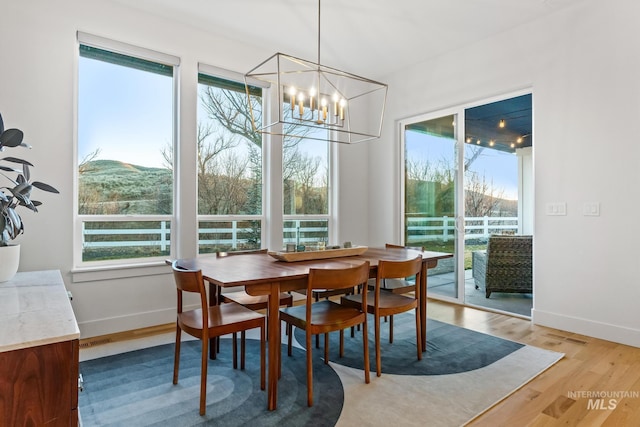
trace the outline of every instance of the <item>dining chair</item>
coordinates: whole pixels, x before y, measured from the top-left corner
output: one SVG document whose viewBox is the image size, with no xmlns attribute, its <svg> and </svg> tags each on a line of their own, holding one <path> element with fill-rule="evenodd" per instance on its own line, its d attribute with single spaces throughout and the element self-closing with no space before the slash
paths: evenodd
<svg viewBox="0 0 640 427">
<path fill-rule="evenodd" d="M 306 347 L 307 389 L 307 399 L 309 408 L 313 405 L 312 336 L 320 334 L 325 334 L 324 363 L 328 365 L 329 355 L 329 347 L 328 332 L 340 331 L 340 357 L 344 351 L 344 329 L 362 324 L 365 384 L 370 382 L 367 325 L 367 313 L 362 310 L 362 306 L 346 306 L 330 300 L 313 301 L 313 290 L 318 289 L 346 289 L 366 284 L 369 274 L 369 261 L 365 262 L 359 265 L 342 269 L 310 269 L 307 284 L 306 305 L 288 307 L 280 309 L 280 318 L 290 325 L 305 330 Z M 288 356 L 292 356 L 292 334 L 290 333 L 288 339 Z M 367 297 L 364 292 L 363 301 L 366 307 Z"/>
<path fill-rule="evenodd" d="M 264 315 L 234 303 L 213 306 L 209 306 L 204 281 L 201 270 L 187 270 L 178 266 L 177 261 L 173 261 L 172 266 L 177 292 L 177 320 L 173 378 L 173 384 L 178 384 L 181 336 L 182 331 L 202 341 L 201 361 L 200 408 L 200 415 L 204 415 L 206 410 L 206 392 L 209 339 L 228 334 L 233 334 L 233 342 L 234 362 L 236 359 L 236 333 L 260 327 L 260 389 L 265 390 L 265 330 L 266 320 Z M 200 294 L 200 308 L 183 311 L 183 292 Z M 241 367 L 244 368 L 245 343 L 243 335 L 241 343 Z"/>
<path fill-rule="evenodd" d="M 220 287 L 218 292 L 220 302 L 234 302 L 252 310 L 266 310 L 268 307 L 268 295 L 253 296 L 248 294 L 245 290 L 237 290 L 222 293 Z M 269 251 L 266 249 L 259 249 L 257 250 L 231 251 L 227 252 L 218 252 L 217 255 L 218 258 L 230 256 L 260 254 L 265 254 Z M 279 298 L 279 306 L 293 306 L 293 296 L 285 292 L 281 292 Z"/>
<path fill-rule="evenodd" d="M 380 323 L 380 318 L 384 316 L 391 316 L 415 309 L 417 352 L 418 361 L 422 359 L 421 333 L 419 295 L 417 287 L 420 279 L 422 264 L 422 256 L 418 255 L 415 259 L 403 261 L 380 260 L 378 264 L 374 290 L 342 297 L 340 303 L 345 306 L 355 308 L 366 306 L 367 312 L 373 315 L 375 324 L 375 336 L 376 370 L 377 376 L 381 376 Z M 395 279 L 413 276 L 416 275 L 413 295 L 405 295 L 381 291 L 381 284 L 384 279 Z"/>
<path fill-rule="evenodd" d="M 404 278 L 386 278 L 381 284 L 381 291 L 390 292 L 398 294 L 405 294 L 414 291 L 415 287 L 414 277 L 408 277 Z M 407 249 L 419 251 L 424 251 L 424 247 L 417 247 L 397 245 L 387 243 L 384 248 L 391 249 Z M 375 285 L 375 279 L 369 279 L 370 289 L 373 289 Z"/>
<path fill-rule="evenodd" d="M 390 292 L 397 294 L 406 294 L 415 290 L 415 277 L 407 277 L 405 278 L 386 278 L 381 283 L 381 291 Z M 386 243 L 384 248 L 391 249 L 407 249 L 419 251 L 424 251 L 425 247 L 406 246 Z M 389 343 L 393 343 L 393 331 L 394 327 L 393 322 L 393 316 L 384 316 L 384 321 L 389 323 Z M 368 288 L 372 291 L 375 287 L 375 278 L 371 278 L 368 283 Z"/>
</svg>

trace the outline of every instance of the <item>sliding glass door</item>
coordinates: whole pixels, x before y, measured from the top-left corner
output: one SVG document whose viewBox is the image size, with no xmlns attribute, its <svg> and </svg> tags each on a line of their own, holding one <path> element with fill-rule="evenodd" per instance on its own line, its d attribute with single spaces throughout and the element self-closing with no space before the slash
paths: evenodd
<svg viewBox="0 0 640 427">
<path fill-rule="evenodd" d="M 524 315 L 530 315 L 532 294 L 499 293 L 486 298 L 484 286 L 484 267 L 487 243 L 490 236 L 497 234 L 533 235 L 532 140 L 532 94 L 525 94 L 506 99 L 456 108 L 429 115 L 420 116 L 401 122 L 401 132 L 404 175 L 402 183 L 404 202 L 402 214 L 404 245 L 453 254 L 452 258 L 440 261 L 437 267 L 428 271 L 428 296 Z"/>
<path fill-rule="evenodd" d="M 437 268 L 430 271 L 428 282 L 428 293 L 455 299 L 459 298 L 456 276 L 457 244 L 456 219 L 459 215 L 458 210 L 458 150 L 456 131 L 457 114 L 451 114 L 410 123 L 404 127 L 404 156 L 405 160 L 404 195 L 404 245 L 420 247 L 428 250 L 455 254 L 453 258 L 440 261 Z"/>
</svg>

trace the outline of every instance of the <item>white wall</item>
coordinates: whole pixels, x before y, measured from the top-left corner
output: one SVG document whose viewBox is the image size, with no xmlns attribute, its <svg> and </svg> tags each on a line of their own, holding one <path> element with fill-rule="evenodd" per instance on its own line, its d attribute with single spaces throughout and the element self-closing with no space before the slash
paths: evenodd
<svg viewBox="0 0 640 427">
<path fill-rule="evenodd" d="M 398 202 L 398 119 L 532 87 L 534 96 L 534 186 L 535 190 L 534 289 L 533 319 L 535 323 L 633 345 L 640 346 L 640 319 L 636 313 L 640 294 L 640 250 L 634 226 L 640 206 L 638 187 L 640 183 L 640 147 L 635 126 L 640 117 L 640 39 L 637 32 L 640 4 L 635 0 L 614 0 L 607 2 L 588 0 L 573 8 L 561 11 L 547 18 L 424 62 L 384 79 L 390 85 L 383 139 L 372 145 L 369 168 L 378 172 L 370 175 L 370 243 L 398 241 L 398 212 L 394 204 L 380 202 L 372 195 L 387 192 Z M 567 202 L 567 216 L 546 216 L 545 205 L 551 202 Z M 582 206 L 588 202 L 599 202 L 601 211 L 598 217 L 582 216 Z"/>
<path fill-rule="evenodd" d="M 177 213 L 182 227 L 178 236 L 179 257 L 188 257 L 196 254 L 195 203 L 196 192 L 192 175 L 195 156 L 197 66 L 199 62 L 243 73 L 274 53 L 269 47 L 254 48 L 162 19 L 142 14 L 107 1 L 91 0 L 25 0 L 2 2 L 2 24 L 0 28 L 0 110 L 7 126 L 21 128 L 34 149 L 23 156 L 35 164 L 34 177 L 55 186 L 62 192 L 58 195 L 38 194 L 43 203 L 39 213 L 32 215 L 28 212 L 23 215 L 26 233 L 18 239 L 22 246 L 20 271 L 60 269 L 66 284 L 75 297 L 72 302 L 83 338 L 175 321 L 175 292 L 172 278 L 167 267 L 162 265 L 113 271 L 96 271 L 73 274 L 73 196 L 75 96 L 77 59 L 76 32 L 81 31 L 180 57 L 180 142 L 182 146 L 179 160 L 184 167 L 178 183 L 182 199 Z M 367 238 L 366 207 L 368 199 L 366 165 L 357 166 L 358 159 L 367 159 L 365 146 L 345 148 L 344 162 L 340 164 L 339 179 L 349 181 L 350 186 L 339 185 L 340 221 L 339 240 L 363 241 Z"/>
<path fill-rule="evenodd" d="M 640 296 L 640 247 L 635 241 L 634 225 L 640 202 L 635 192 L 640 180 L 640 145 L 635 140 L 635 125 L 640 115 L 640 43 L 636 22 L 640 14 L 640 4 L 634 0 L 588 1 L 577 7 L 424 63 L 382 80 L 389 84 L 389 99 L 382 139 L 362 146 L 340 147 L 338 195 L 340 220 L 338 238 L 372 245 L 399 240 L 399 154 L 396 121 L 402 118 L 532 87 L 534 94 L 535 239 L 534 244 L 534 322 L 640 346 L 640 327 L 636 309 Z M 173 321 L 174 297 L 172 278 L 161 267 L 114 272 L 122 277 L 94 281 L 108 273 L 95 273 L 84 282 L 72 282 L 73 180 L 76 31 L 79 30 L 181 57 L 181 129 L 184 163 L 194 160 L 188 142 L 195 139 L 195 99 L 197 62 L 202 62 L 243 73 L 273 53 L 270 49 L 253 48 L 99 0 L 24 0 L 20 2 L 3 2 L 0 32 L 0 109 L 8 127 L 20 127 L 34 148 L 25 156 L 36 165 L 34 176 L 61 189 L 61 195 L 41 194 L 43 205 L 38 214 L 25 213 L 26 234 L 19 239 L 22 246 L 21 271 L 59 268 L 74 297 L 73 305 L 84 337 Z M 195 229 L 182 232 L 179 256 L 191 256 L 195 249 Z M 545 203 L 566 201 L 569 215 L 562 217 L 545 216 Z M 581 209 L 584 202 L 601 202 L 600 217 L 584 217 Z M 185 204 L 195 197 L 195 189 L 185 189 Z M 179 215 L 192 218 L 193 208 L 184 208 Z"/>
</svg>

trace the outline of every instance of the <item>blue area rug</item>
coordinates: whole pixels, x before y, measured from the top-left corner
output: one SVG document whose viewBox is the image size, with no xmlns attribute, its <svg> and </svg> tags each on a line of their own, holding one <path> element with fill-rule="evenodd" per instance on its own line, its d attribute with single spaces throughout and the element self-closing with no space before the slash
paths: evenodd
<svg viewBox="0 0 640 427">
<path fill-rule="evenodd" d="M 232 426 L 334 426 L 341 415 L 345 398 L 343 385 L 339 376 L 330 365 L 324 365 L 322 349 L 314 349 L 314 407 L 308 408 L 306 402 L 306 382 L 305 351 L 295 347 L 292 357 L 287 356 L 286 344 L 282 344 L 282 377 L 279 382 L 278 408 L 275 412 L 266 410 L 267 393 L 259 388 L 259 342 L 247 339 L 247 365 L 244 371 L 232 369 L 231 339 L 223 339 L 218 359 L 209 361 L 207 401 L 207 414 L 199 417 L 200 341 L 185 341 L 182 346 L 179 385 L 172 385 L 173 356 L 174 344 L 169 344 L 81 362 L 80 369 L 84 379 L 84 389 L 79 398 L 80 412 L 84 426 Z M 471 371 L 491 364 L 523 347 L 516 343 L 429 319 L 427 329 L 428 348 L 421 361 L 417 361 L 415 346 L 415 325 L 412 313 L 396 316 L 394 326 L 394 344 L 388 345 L 388 324 L 383 323 L 383 374 L 398 374 L 419 377 L 437 378 L 446 374 Z M 353 339 L 346 330 L 345 335 L 345 358 L 338 358 L 338 333 L 331 333 L 330 361 L 342 365 L 362 370 L 362 349 L 359 331 Z M 371 369 L 375 371 L 373 333 L 371 329 L 370 336 Z M 297 330 L 293 333 L 297 341 L 304 344 L 304 332 Z M 372 390 L 375 386 L 364 386 L 364 378 L 356 374 L 360 385 Z M 431 392 L 438 393 L 438 388 L 433 388 Z"/>
<path fill-rule="evenodd" d="M 184 341 L 181 346 L 180 373 L 178 385 L 172 385 L 174 343 L 82 362 L 80 368 L 84 381 L 84 391 L 79 394 L 79 404 L 83 427 L 98 426 L 119 426 L 128 427 L 151 426 L 262 426 L 334 426 L 340 415 L 344 398 L 342 385 L 335 371 L 318 358 L 314 361 L 314 407 L 308 408 L 306 396 L 306 364 L 303 350 L 295 349 L 293 357 L 283 363 L 279 385 L 278 410 L 267 411 L 267 391 L 260 390 L 259 341 L 247 339 L 245 371 L 232 368 L 231 339 L 222 339 L 220 352 L 216 360 L 209 360 L 206 415 L 201 417 L 199 413 L 200 369 L 200 341 Z"/>
<path fill-rule="evenodd" d="M 405 375 L 439 375 L 460 373 L 484 367 L 523 347 L 522 344 L 451 325 L 431 319 L 427 319 L 427 348 L 421 360 L 417 360 L 415 329 L 415 318 L 413 314 L 403 314 L 394 316 L 394 342 L 389 344 L 389 324 L 381 321 L 381 345 L 382 373 Z M 332 362 L 363 370 L 362 345 L 362 331 L 357 331 L 352 339 L 349 331 L 345 331 L 345 349 L 343 358 L 339 358 L 339 332 L 331 333 L 329 345 L 330 353 L 329 358 Z M 373 317 L 369 316 L 369 328 L 370 370 L 375 372 L 375 341 Z M 305 339 L 305 331 L 296 329 L 294 335 L 297 341 L 304 347 Z M 319 349 L 314 349 L 321 357 L 324 353 L 324 340 L 321 336 Z"/>
</svg>

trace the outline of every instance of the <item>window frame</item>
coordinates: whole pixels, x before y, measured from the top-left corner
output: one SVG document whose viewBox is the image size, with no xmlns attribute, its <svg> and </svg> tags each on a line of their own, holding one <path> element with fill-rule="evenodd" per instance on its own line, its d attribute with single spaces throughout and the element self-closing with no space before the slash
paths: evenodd
<svg viewBox="0 0 640 427">
<path fill-rule="evenodd" d="M 80 72 L 79 67 L 81 46 L 91 47 L 152 62 L 172 68 L 172 121 L 171 142 L 174 159 L 178 150 L 178 132 L 179 74 L 180 58 L 175 56 L 106 38 L 78 31 L 76 40 L 75 61 L 75 76 L 74 147 L 73 210 L 73 273 L 90 273 L 74 276 L 74 281 L 94 280 L 93 271 L 106 270 L 117 268 L 129 268 L 136 266 L 162 265 L 168 256 L 142 257 L 95 261 L 83 261 L 83 230 L 85 222 L 125 222 L 168 221 L 170 225 L 171 236 L 177 236 L 179 225 L 176 220 L 177 180 L 179 164 L 174 163 L 172 181 L 172 214 L 146 215 L 95 215 L 79 214 L 79 114 L 79 80 Z M 176 239 L 172 238 L 170 242 L 169 257 L 174 257 L 176 253 Z M 120 273 L 113 277 L 123 277 Z"/>
<path fill-rule="evenodd" d="M 263 134 L 261 152 L 261 174 L 262 178 L 261 193 L 261 207 L 260 214 L 207 215 L 198 213 L 198 205 L 199 199 L 197 175 L 196 178 L 196 227 L 198 231 L 197 245 L 196 252 L 198 256 L 207 256 L 208 252 L 200 252 L 200 222 L 222 222 L 245 221 L 259 221 L 261 225 L 260 230 L 260 236 L 261 246 L 264 246 L 269 233 L 266 209 L 267 186 L 269 180 L 266 174 L 267 168 L 267 160 L 265 143 L 265 139 Z M 225 80 L 233 84 L 245 85 L 245 79 L 242 74 L 210 65 L 198 63 L 198 75 L 197 102 L 200 102 L 199 96 L 200 74 L 217 79 Z M 254 87 L 262 90 L 261 96 L 264 107 L 267 86 L 261 81 L 251 79 L 246 82 Z M 198 118 L 198 114 L 196 112 L 196 122 Z"/>
</svg>

